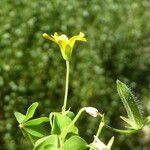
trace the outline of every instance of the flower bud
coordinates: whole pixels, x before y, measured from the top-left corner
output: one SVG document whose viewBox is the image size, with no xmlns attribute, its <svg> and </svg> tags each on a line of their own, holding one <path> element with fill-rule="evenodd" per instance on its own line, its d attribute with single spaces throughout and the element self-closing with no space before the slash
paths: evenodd
<svg viewBox="0 0 150 150">
<path fill-rule="evenodd" d="M 92 107 L 86 107 L 85 111 L 89 114 L 94 117 L 97 117 L 99 114 L 98 110 L 96 108 Z"/>
</svg>

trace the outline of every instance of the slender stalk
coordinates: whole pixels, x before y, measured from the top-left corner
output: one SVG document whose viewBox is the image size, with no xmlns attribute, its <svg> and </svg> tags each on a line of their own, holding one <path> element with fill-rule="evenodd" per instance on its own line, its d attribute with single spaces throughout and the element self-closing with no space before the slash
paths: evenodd
<svg viewBox="0 0 150 150">
<path fill-rule="evenodd" d="M 120 133 L 129 134 L 137 132 L 137 130 L 129 129 L 126 130 L 122 129 L 118 129 L 111 127 L 107 125 L 104 126 L 112 131 Z"/>
<path fill-rule="evenodd" d="M 104 126 L 104 116 L 103 115 L 101 116 L 102 118 L 100 121 L 99 125 L 96 135 L 98 138 L 100 134 L 102 130 L 102 129 Z M 93 150 L 95 148 L 91 147 L 90 148 L 89 150 Z M 94 141 L 93 140 L 93 142 L 94 142 Z"/>
<path fill-rule="evenodd" d="M 62 108 L 62 113 L 65 114 L 67 103 L 68 94 L 69 80 L 69 61 L 66 61 L 66 78 L 65 89 L 64 102 Z"/>
<path fill-rule="evenodd" d="M 104 116 L 103 116 L 100 122 L 99 127 L 97 131 L 96 135 L 98 138 L 100 134 L 102 130 L 102 129 L 104 126 Z"/>
</svg>

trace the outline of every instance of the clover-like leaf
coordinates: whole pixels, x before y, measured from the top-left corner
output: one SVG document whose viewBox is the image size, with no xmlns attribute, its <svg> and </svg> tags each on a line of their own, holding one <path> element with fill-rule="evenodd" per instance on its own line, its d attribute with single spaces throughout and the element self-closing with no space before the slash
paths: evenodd
<svg viewBox="0 0 150 150">
<path fill-rule="evenodd" d="M 41 117 L 39 118 L 30 120 L 27 122 L 23 124 L 26 126 L 33 126 L 41 124 L 47 122 L 49 122 L 49 118 L 47 117 Z"/>
<path fill-rule="evenodd" d="M 65 150 L 83 150 L 87 149 L 87 142 L 79 136 L 73 136 L 67 140 L 66 141 L 62 146 L 62 149 Z"/>
<path fill-rule="evenodd" d="M 45 136 L 48 131 L 48 133 L 51 132 L 46 130 L 47 128 L 46 129 L 46 124 L 47 122 L 49 126 L 49 118 L 45 117 L 41 117 L 41 118 L 30 120 L 24 123 L 23 126 L 24 130 L 33 136 L 37 137 L 41 137 Z"/>
<path fill-rule="evenodd" d="M 51 135 L 46 137 L 45 137 L 38 140 L 36 142 L 34 146 L 34 149 L 32 150 L 57 150 L 58 148 L 58 136 L 56 135 Z"/>
<path fill-rule="evenodd" d="M 62 133 L 62 131 L 68 127 L 68 126 L 72 121 L 68 116 L 60 114 L 61 113 L 54 113 L 53 119 L 53 123 L 51 124 L 53 124 L 51 132 L 53 134 L 58 134 L 58 135 Z M 78 134 L 78 130 L 77 127 L 73 126 L 69 132 L 73 133 L 74 134 Z M 50 116 L 50 121 L 51 119 L 51 114 Z"/>
<path fill-rule="evenodd" d="M 19 112 L 15 112 L 14 114 L 16 118 L 19 123 L 22 123 L 26 116 Z"/>
<path fill-rule="evenodd" d="M 130 125 L 132 129 L 138 130 L 142 128 L 143 124 L 143 120 L 137 105 L 135 99 L 134 95 L 132 94 L 130 90 L 125 84 L 118 80 L 117 81 L 117 89 L 120 97 L 123 103 L 128 115 L 128 118 L 122 117 L 121 118 Z"/>
<path fill-rule="evenodd" d="M 25 116 L 26 116 L 23 121 L 24 122 L 25 122 L 32 118 L 34 114 L 37 107 L 38 107 L 38 103 L 37 102 L 33 102 L 35 103 L 31 104 L 29 108 L 28 108 Z"/>
</svg>

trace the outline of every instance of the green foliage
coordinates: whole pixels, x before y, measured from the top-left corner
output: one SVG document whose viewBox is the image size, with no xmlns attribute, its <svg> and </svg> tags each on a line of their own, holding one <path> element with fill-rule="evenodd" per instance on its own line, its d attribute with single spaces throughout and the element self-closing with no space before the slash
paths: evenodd
<svg viewBox="0 0 150 150">
<path fill-rule="evenodd" d="M 44 137 L 42 136 L 46 135 L 45 126 L 43 124 L 50 121 L 49 120 L 47 117 L 40 117 L 42 118 L 34 119 L 33 119 L 24 123 L 23 126 L 25 131 L 32 135 L 36 137 Z"/>
<path fill-rule="evenodd" d="M 45 129 L 47 122 L 49 122 L 49 118 L 45 117 L 41 117 L 36 119 L 32 119 L 31 121 L 31 119 L 34 115 L 35 111 L 39 104 L 36 102 L 35 102 L 27 109 L 26 114 L 27 115 L 24 115 L 18 112 L 15 112 L 14 114 L 19 124 L 19 126 L 24 136 L 32 142 L 33 145 L 35 140 L 34 141 L 33 137 L 38 137 L 38 138 L 46 136 L 46 132 L 49 132 L 50 134 L 50 129 L 48 130 Z"/>
<path fill-rule="evenodd" d="M 40 139 L 35 143 L 34 150 L 56 150 L 58 147 L 58 136 L 56 135 L 52 135 L 45 137 L 41 139 Z"/>
<path fill-rule="evenodd" d="M 53 120 L 53 124 L 51 132 L 53 134 L 58 134 L 58 135 L 62 133 L 63 131 L 63 130 L 67 129 L 65 128 L 69 126 L 68 125 L 73 121 L 67 116 L 65 116 L 59 113 L 55 113 L 54 116 Z M 69 132 L 72 132 L 74 134 L 78 134 L 78 130 L 74 125 Z"/>
<path fill-rule="evenodd" d="M 74 119 L 72 120 L 67 116 L 60 113 L 52 113 L 51 112 L 49 120 L 47 117 L 41 117 L 36 119 L 28 120 L 32 118 L 38 105 L 38 104 L 39 103 L 35 102 L 27 109 L 26 116 L 18 112 L 14 113 L 14 114 L 16 118 L 19 123 L 19 126 L 22 131 L 24 136 L 28 138 L 31 143 L 32 143 L 34 147 L 33 149 L 36 150 L 45 150 L 43 149 L 51 150 L 55 150 L 61 148 L 59 149 L 66 150 L 72 149 L 77 150 L 82 150 L 87 149 L 87 144 L 85 140 L 84 140 L 79 136 L 78 135 L 78 128 L 73 125 L 72 122 L 74 122 Z M 51 133 L 49 130 L 46 134 L 46 132 L 42 124 L 46 122 L 50 122 L 49 127 L 51 124 Z M 67 134 L 70 134 L 70 138 L 68 140 Z M 33 139 L 33 137 L 37 137 L 42 139 Z M 22 120 L 22 115 L 24 116 L 24 120 Z M 79 110 L 79 114 L 81 114 L 80 112 Z M 79 117 L 79 115 L 76 116 Z M 51 134 L 51 135 L 48 134 L 52 133 Z"/>
<path fill-rule="evenodd" d="M 144 122 L 145 124 L 149 124 L 150 122 L 150 116 L 149 116 L 145 118 Z"/>
<path fill-rule="evenodd" d="M 23 122 L 20 123 L 23 123 L 27 121 L 32 118 L 34 114 L 37 107 L 38 107 L 38 103 L 36 102 L 32 104 L 27 110 L 25 120 L 24 118 Z"/>
<path fill-rule="evenodd" d="M 144 118 L 144 123 L 143 121 L 140 114 L 139 109 L 136 104 L 134 95 L 133 95 L 129 89 L 125 84 L 118 80 L 117 81 L 117 89 L 120 97 L 123 103 L 128 115 L 128 118 L 122 117 L 121 117 L 124 121 L 130 125 L 127 129 L 127 130 L 122 129 L 118 129 L 110 126 L 105 121 L 105 116 L 99 113 L 99 112 L 96 108 L 92 107 L 85 107 L 81 108 L 74 118 L 70 119 L 67 115 L 68 111 L 62 109 L 62 112 L 51 112 L 49 116 L 49 120 L 47 117 L 41 117 L 36 119 L 28 120 L 32 118 L 38 105 L 37 101 L 31 105 L 27 110 L 26 115 L 24 115 L 18 112 L 14 114 L 16 118 L 19 123 L 19 126 L 22 131 L 24 136 L 28 138 L 33 145 L 33 149 L 36 150 L 54 150 L 59 149 L 64 150 L 68 150 L 72 149 L 77 150 L 84 150 L 88 148 L 89 146 L 89 150 L 103 149 L 110 150 L 114 140 L 114 137 L 111 138 L 107 145 L 100 141 L 98 137 L 99 137 L 103 128 L 105 127 L 110 130 L 124 134 L 125 133 L 133 133 L 137 132 L 141 129 L 148 123 L 149 123 L 149 117 Z M 75 124 L 81 115 L 84 111 L 92 116 L 96 118 L 96 117 L 100 116 L 101 120 L 96 134 L 92 143 L 88 144 L 79 134 L 78 129 L 75 125 Z M 47 134 L 42 134 L 45 133 L 42 123 L 46 123 L 44 122 L 49 122 L 49 126 L 51 126 L 51 132 L 47 132 Z M 34 140 L 32 136 L 37 137 L 42 139 L 38 139 Z M 67 102 L 67 100 L 68 94 L 67 97 L 63 100 Z M 67 87 L 68 86 L 68 82 L 66 82 Z M 65 79 L 68 80 L 68 78 Z M 66 95 L 66 90 L 65 93 Z"/>
<path fill-rule="evenodd" d="M 26 116 L 19 112 L 15 112 L 14 114 L 16 118 L 19 123 L 22 123 L 23 121 L 26 117 Z"/>
<path fill-rule="evenodd" d="M 62 146 L 62 149 L 65 150 L 72 150 L 70 149 L 78 150 L 82 150 L 87 149 L 86 145 L 87 145 L 86 141 L 81 138 L 82 137 L 77 136 L 73 136 L 67 140 L 66 141 Z"/>
<path fill-rule="evenodd" d="M 128 118 L 122 117 L 121 118 L 131 126 L 128 127 L 136 130 L 137 130 L 142 128 L 143 124 L 143 122 L 140 112 L 136 103 L 134 95 L 133 95 L 129 89 L 125 84 L 118 80 L 117 81 L 117 89 L 120 97 L 123 103 L 128 115 Z"/>
<path fill-rule="evenodd" d="M 33 117 L 35 111 L 38 106 L 38 103 L 36 102 L 32 104 L 27 110 L 26 115 L 24 115 L 18 112 L 15 112 L 14 114 L 16 118 L 19 123 L 23 123 L 27 121 Z"/>
<path fill-rule="evenodd" d="M 149 60 L 150 55 L 149 52 L 149 28 L 150 23 L 149 14 L 149 0 L 128 0 L 124 1 L 102 0 L 86 1 L 88 0 L 78 1 L 70 0 L 66 1 L 58 0 L 53 1 L 51 0 L 35 0 L 31 1 L 27 0 L 0 0 L 0 6 L 4 6 L 0 8 L 0 100 L 0 149 L 9 150 L 31 149 L 23 139 L 21 134 L 17 128 L 16 121 L 13 117 L 12 112 L 20 111 L 25 114 L 25 110 L 32 102 L 36 101 L 40 102 L 40 106 L 36 115 L 40 113 L 42 116 L 54 110 L 62 105 L 63 96 L 62 91 L 65 71 L 64 67 L 61 63 L 62 59 L 58 48 L 53 44 L 47 42 L 42 39 L 41 35 L 45 32 L 50 34 L 56 31 L 63 33 L 72 35 L 76 34 L 80 31 L 84 32 L 89 42 L 83 46 L 78 44 L 72 54 L 76 56 L 72 60 L 71 72 L 74 72 L 71 78 L 69 102 L 72 104 L 72 109 L 77 110 L 81 106 L 89 105 L 96 106 L 108 114 L 110 124 L 120 126 L 117 120 L 118 112 L 123 113 L 123 108 L 119 106 L 116 99 L 119 99 L 115 91 L 115 80 L 118 78 L 125 82 L 130 82 L 132 88 L 136 89 L 137 96 L 145 97 L 145 103 L 147 104 L 148 97 L 149 77 L 149 69 L 150 65 Z M 115 144 L 115 149 L 118 150 L 124 143 L 124 149 L 139 150 L 149 148 L 148 142 L 143 141 L 144 135 L 139 134 L 126 139 L 124 137 L 118 138 L 118 143 Z M 96 123 L 92 123 L 82 118 L 83 123 L 81 132 L 85 137 L 89 138 L 91 133 L 96 125 Z M 107 136 L 111 136 L 109 132 Z"/>
</svg>

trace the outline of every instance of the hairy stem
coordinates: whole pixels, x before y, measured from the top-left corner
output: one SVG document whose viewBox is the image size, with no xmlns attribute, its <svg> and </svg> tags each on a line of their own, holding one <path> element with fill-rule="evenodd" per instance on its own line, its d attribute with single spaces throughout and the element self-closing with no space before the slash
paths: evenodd
<svg viewBox="0 0 150 150">
<path fill-rule="evenodd" d="M 137 132 L 137 130 L 129 129 L 126 130 L 122 129 L 118 129 L 111 127 L 107 125 L 104 126 L 112 131 L 125 134 L 129 134 Z"/>
</svg>

